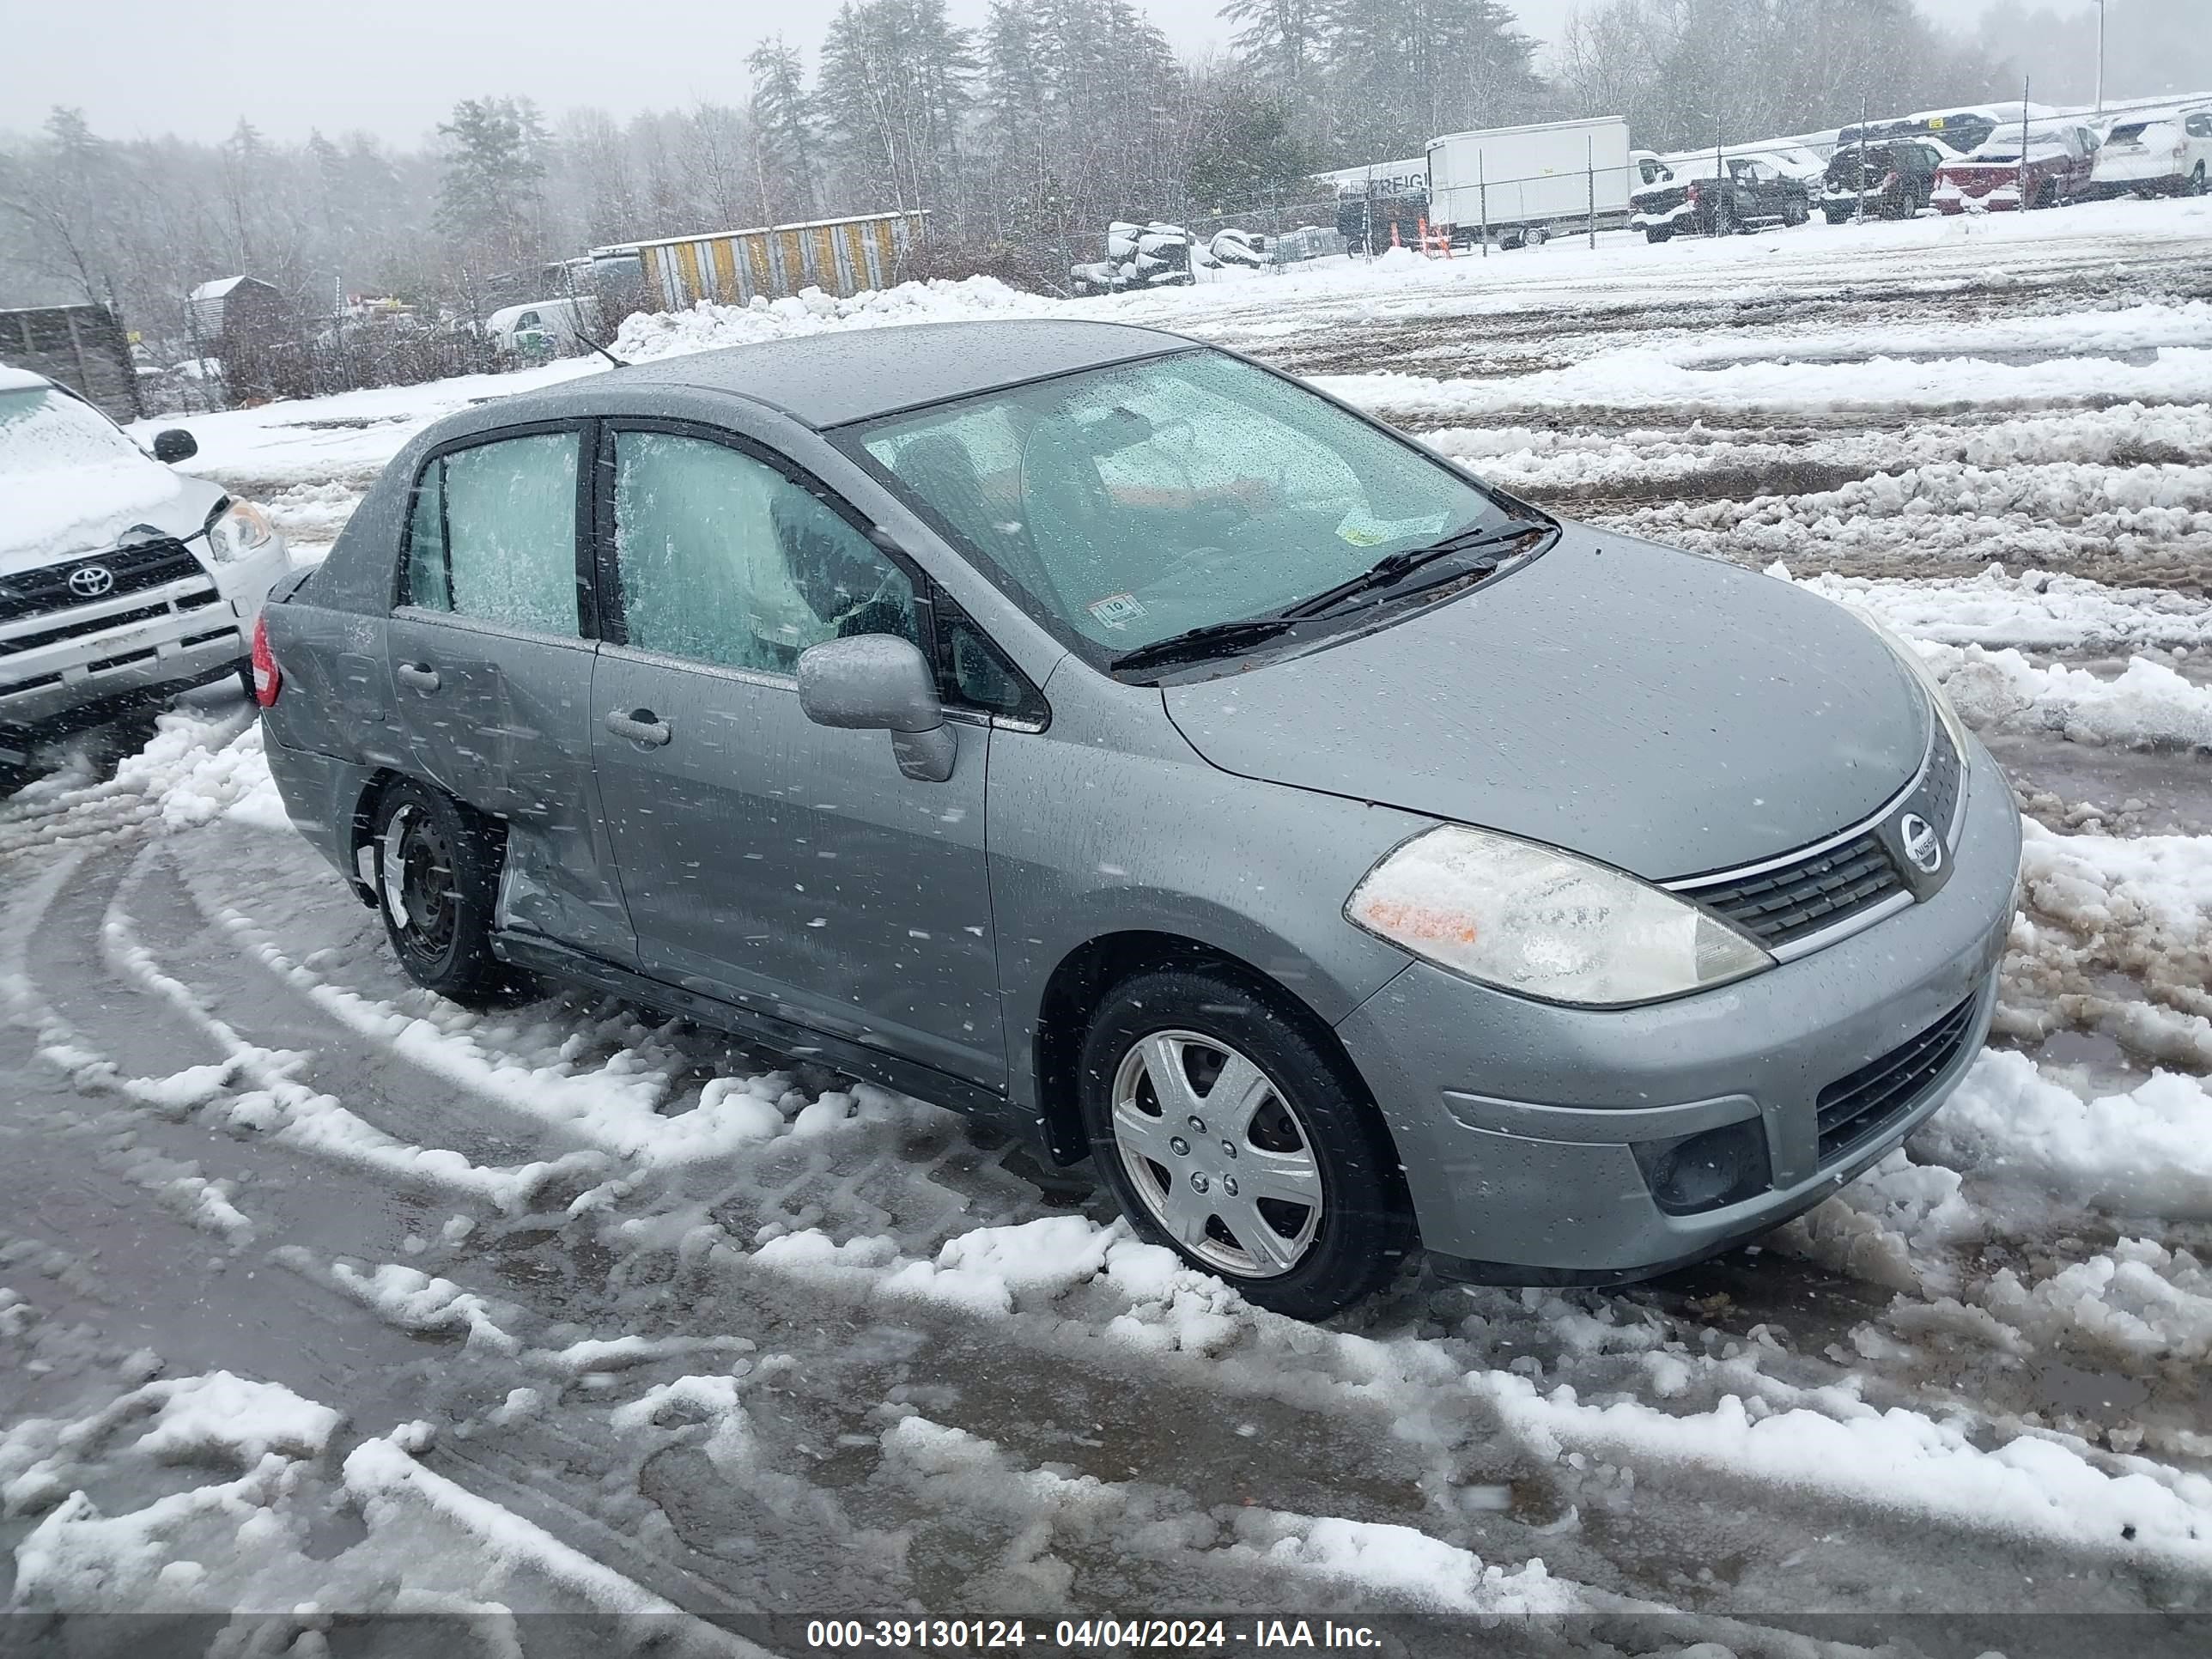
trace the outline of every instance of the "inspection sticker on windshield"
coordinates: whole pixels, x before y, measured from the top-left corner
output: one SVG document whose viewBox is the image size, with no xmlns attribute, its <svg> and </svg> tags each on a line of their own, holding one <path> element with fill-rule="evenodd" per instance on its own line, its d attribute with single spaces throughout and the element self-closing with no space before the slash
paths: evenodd
<svg viewBox="0 0 2212 1659">
<path fill-rule="evenodd" d="M 1354 547 L 1370 548 L 1397 538 L 1435 536 L 1442 532 L 1449 515 L 1443 513 L 1413 519 L 1382 520 L 1357 508 L 1346 514 L 1335 530 L 1338 536 Z"/>
<path fill-rule="evenodd" d="M 1103 624 L 1110 628 L 1119 628 L 1146 614 L 1146 608 L 1131 593 L 1124 592 L 1091 603 L 1085 609 Z"/>
</svg>

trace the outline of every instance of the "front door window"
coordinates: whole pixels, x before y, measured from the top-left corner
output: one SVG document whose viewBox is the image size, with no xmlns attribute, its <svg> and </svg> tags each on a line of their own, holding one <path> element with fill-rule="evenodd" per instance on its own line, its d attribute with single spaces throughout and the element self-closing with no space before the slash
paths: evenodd
<svg viewBox="0 0 2212 1659">
<path fill-rule="evenodd" d="M 658 431 L 622 431 L 616 439 L 617 567 L 626 640 L 635 648 L 714 665 L 789 674 L 802 650 L 828 639 L 861 633 L 888 633 L 916 641 L 913 588 L 907 576 L 845 519 L 787 475 L 740 452 L 712 441 Z"/>
</svg>

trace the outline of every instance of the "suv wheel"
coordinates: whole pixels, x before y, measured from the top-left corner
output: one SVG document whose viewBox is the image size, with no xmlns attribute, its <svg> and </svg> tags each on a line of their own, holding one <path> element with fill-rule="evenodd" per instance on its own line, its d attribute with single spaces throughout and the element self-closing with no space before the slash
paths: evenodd
<svg viewBox="0 0 2212 1659">
<path fill-rule="evenodd" d="M 1113 988 L 1094 1015 L 1081 1052 L 1079 1086 L 1086 1128 L 1101 1174 L 1139 1233 L 1231 1284 L 1252 1303 L 1297 1319 L 1321 1319 L 1365 1297 L 1396 1268 L 1413 1239 L 1410 1216 L 1389 1136 L 1354 1078 L 1273 1000 L 1240 976 L 1206 967 L 1145 972 Z"/>
<path fill-rule="evenodd" d="M 2185 186 L 2187 194 L 2195 197 L 2200 197 L 2206 194 L 2208 187 L 2207 166 L 2203 161 L 2198 161 L 2190 174 Z"/>
<path fill-rule="evenodd" d="M 489 945 L 502 846 L 496 825 L 440 792 L 404 779 L 386 787 L 378 803 L 374 826 L 379 872 L 379 906 L 391 944 L 404 970 L 416 983 L 466 1007 L 488 1008 L 526 1001 L 535 990 L 528 975 L 496 959 Z"/>
</svg>

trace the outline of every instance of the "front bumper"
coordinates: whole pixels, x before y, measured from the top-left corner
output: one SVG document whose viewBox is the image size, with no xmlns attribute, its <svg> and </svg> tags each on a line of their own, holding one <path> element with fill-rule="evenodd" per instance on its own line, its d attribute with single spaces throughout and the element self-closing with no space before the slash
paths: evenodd
<svg viewBox="0 0 2212 1659">
<path fill-rule="evenodd" d="M 2021 835 L 2008 785 L 1978 744 L 1972 744 L 1966 811 L 1950 880 L 1931 897 L 1828 947 L 1716 991 L 1640 1008 L 1609 1011 L 1566 1009 L 1489 990 L 1423 963 L 1411 966 L 1340 1024 L 1337 1031 L 1391 1126 L 1425 1247 L 1449 1270 L 1515 1282 L 1600 1281 L 1638 1278 L 1699 1258 L 1775 1226 L 1820 1200 L 1887 1152 L 1939 1106 L 1980 1049 L 1995 1003 L 1996 974 L 2013 915 Z M 1744 1201 L 1692 1215 L 1666 1214 L 1654 1200 L 1630 1143 L 1668 1139 L 1753 1118 L 1762 1121 L 1773 1179 L 1769 1190 Z M 1968 1031 L 1950 1062 L 1877 1130 L 1824 1163 L 1819 1149 L 1818 1093 L 1930 1027 L 1972 999 Z"/>
<path fill-rule="evenodd" d="M 213 567 L 164 586 L 19 620 L 8 631 L 16 638 L 67 629 L 66 637 L 0 654 L 0 747 L 93 721 L 111 712 L 177 689 L 216 680 L 248 659 L 253 625 L 272 584 L 291 567 L 281 537 L 253 559 Z M 94 626 L 112 617 L 112 626 Z"/>
</svg>

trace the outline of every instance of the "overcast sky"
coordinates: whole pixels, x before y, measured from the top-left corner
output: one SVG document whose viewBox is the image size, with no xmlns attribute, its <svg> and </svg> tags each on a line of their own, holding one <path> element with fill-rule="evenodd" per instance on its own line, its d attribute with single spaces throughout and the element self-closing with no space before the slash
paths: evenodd
<svg viewBox="0 0 2212 1659">
<path fill-rule="evenodd" d="M 223 137 L 244 113 L 272 140 L 298 141 L 313 126 L 333 135 L 361 128 L 406 144 L 420 140 L 459 98 L 484 94 L 527 94 L 550 114 L 590 103 L 623 117 L 646 108 L 741 100 L 747 88 L 742 58 L 762 36 L 780 29 L 812 57 L 838 0 L 632 9 L 602 0 L 379 0 L 353 7 L 285 0 L 16 0 L 33 24 L 14 29 L 0 64 L 0 130 L 33 128 L 53 104 L 82 106 L 97 131 L 111 136 Z M 1138 0 L 1182 54 L 1194 55 L 1226 40 L 1214 0 Z M 1577 0 L 1509 0 L 1531 35 L 1554 39 Z M 1923 0 L 1923 8 L 1947 22 L 1970 22 L 1988 0 Z M 980 22 L 988 0 L 950 0 L 959 21 Z M 2044 0 L 2069 9 L 2094 0 Z"/>
</svg>

